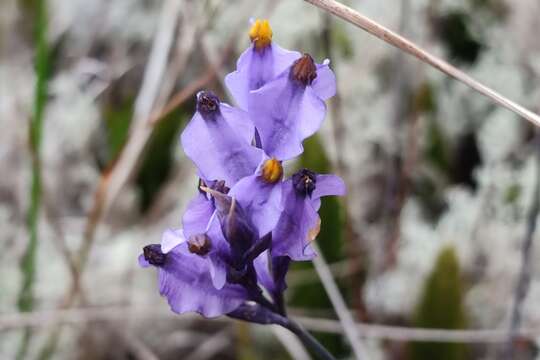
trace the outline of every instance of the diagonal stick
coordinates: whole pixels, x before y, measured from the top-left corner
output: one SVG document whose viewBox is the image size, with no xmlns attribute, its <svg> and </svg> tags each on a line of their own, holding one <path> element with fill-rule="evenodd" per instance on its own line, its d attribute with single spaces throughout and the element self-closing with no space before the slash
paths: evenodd
<svg viewBox="0 0 540 360">
<path fill-rule="evenodd" d="M 441 59 L 424 50 L 412 42 L 388 29 L 353 9 L 342 4 L 334 0 L 303 0 L 335 15 L 373 35 L 391 45 L 398 48 L 451 77 L 461 82 L 492 100 L 494 102 L 519 115 L 537 126 L 540 126 L 540 116 L 505 97 L 492 89 L 482 84 L 460 70 Z"/>
<path fill-rule="evenodd" d="M 313 264 L 328 295 L 343 328 L 344 332 L 348 339 L 355 355 L 356 359 L 370 359 L 361 338 L 356 324 L 351 314 L 348 309 L 329 268 L 316 242 L 314 240 L 311 244 L 318 255 L 313 260 Z"/>
</svg>

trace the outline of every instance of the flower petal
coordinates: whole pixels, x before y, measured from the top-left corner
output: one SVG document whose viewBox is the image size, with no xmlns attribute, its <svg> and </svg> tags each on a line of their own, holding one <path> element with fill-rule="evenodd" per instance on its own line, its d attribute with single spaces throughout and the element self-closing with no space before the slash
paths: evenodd
<svg viewBox="0 0 540 360">
<path fill-rule="evenodd" d="M 213 203 L 207 198 L 206 194 L 198 193 L 196 197 L 190 201 L 184 214 L 182 219 L 182 223 L 184 230 L 185 237 L 188 238 L 197 234 L 205 233 L 208 227 L 210 219 L 215 210 Z"/>
<path fill-rule="evenodd" d="M 276 225 L 282 210 L 281 201 L 281 182 L 271 184 L 264 181 L 259 174 L 250 176 L 246 177 L 241 180 L 230 190 L 229 195 L 235 198 L 245 211 L 251 218 L 252 223 L 258 231 L 259 237 L 262 237 L 271 231 Z"/>
<path fill-rule="evenodd" d="M 335 75 L 328 65 L 329 62 L 325 62 L 325 63 L 317 65 L 317 76 L 314 80 L 311 85 L 314 91 L 320 99 L 324 101 L 330 98 L 336 94 L 336 79 Z"/>
<path fill-rule="evenodd" d="M 272 256 L 288 256 L 293 260 L 299 261 L 313 259 L 314 253 L 309 249 L 305 250 L 309 245 L 309 231 L 316 226 L 319 218 L 317 213 L 313 207 L 310 199 L 306 196 L 300 195 L 294 190 L 291 179 L 283 183 L 284 208 L 277 225 L 272 234 Z"/>
<path fill-rule="evenodd" d="M 292 80 L 286 71 L 278 78 L 253 92 L 249 105 L 249 111 L 261 138 L 262 147 L 268 155 L 281 160 L 291 159 L 303 152 L 302 142 L 305 138 L 313 134 L 320 126 L 326 113 L 326 104 L 318 97 L 310 86 L 303 86 Z"/>
<path fill-rule="evenodd" d="M 173 249 L 186 241 L 185 237 L 182 229 L 168 229 L 162 234 L 161 245 L 161 250 L 164 254 L 169 253 Z"/>
<path fill-rule="evenodd" d="M 341 196 L 345 195 L 346 191 L 346 187 L 344 182 L 339 176 L 328 174 L 320 174 L 316 176 L 316 185 L 315 189 L 312 194 L 312 198 L 316 199 L 320 198 L 324 196 L 330 196 L 332 195 Z"/>
<path fill-rule="evenodd" d="M 250 145 L 254 133 L 254 129 L 247 119 L 245 112 L 222 104 L 219 112 L 211 119 L 205 119 L 197 111 L 181 135 L 182 145 L 187 156 L 194 162 L 203 178 L 210 180 L 224 180 L 229 187 L 233 185 L 242 177 L 253 174 L 262 157 L 262 151 Z"/>
<path fill-rule="evenodd" d="M 268 47 L 258 50 L 252 45 L 242 53 L 237 62 L 237 70 L 229 74 L 225 78 L 225 84 L 235 99 L 240 108 L 247 110 L 248 106 L 249 92 L 259 88 L 276 77 L 291 65 L 297 59 L 301 56 L 298 52 L 286 50 L 273 43 L 268 46 Z"/>
<path fill-rule="evenodd" d="M 168 256 L 166 264 L 159 269 L 160 294 L 167 298 L 169 304 L 174 312 L 181 314 L 187 312 L 197 312 L 206 317 L 216 317 L 230 312 L 236 309 L 248 298 L 245 290 L 241 286 L 228 284 L 221 289 L 216 289 L 213 285 L 204 259 L 193 254 L 187 255 L 175 248 Z"/>
</svg>

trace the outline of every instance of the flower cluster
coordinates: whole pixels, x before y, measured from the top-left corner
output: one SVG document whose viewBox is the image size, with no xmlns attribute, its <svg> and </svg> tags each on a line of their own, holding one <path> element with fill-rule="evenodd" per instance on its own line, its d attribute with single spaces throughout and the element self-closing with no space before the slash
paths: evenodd
<svg viewBox="0 0 540 360">
<path fill-rule="evenodd" d="M 189 204 L 182 220 L 182 229 L 165 231 L 160 244 L 145 246 L 139 261 L 142 267 L 152 266 L 158 268 L 160 293 L 165 296 L 174 312 L 197 312 L 207 317 L 214 317 L 225 314 L 234 315 L 243 304 L 254 302 L 283 315 L 283 292 L 286 288 L 285 277 L 291 261 L 311 260 L 315 255 L 309 243 L 317 236 L 320 226 L 318 211 L 323 196 L 345 194 L 344 182 L 336 175 L 322 175 L 304 168 L 284 180 L 282 161 L 294 159 L 303 152 L 302 142 L 318 130 L 326 114 L 325 100 L 333 96 L 336 90 L 335 77 L 327 61 L 317 64 L 310 55 L 284 49 L 272 42 L 272 31 L 267 20 L 256 20 L 249 31 L 251 45 L 239 58 L 236 71 L 227 75 L 225 83 L 239 106 L 234 107 L 221 102 L 213 92 L 202 91 L 197 94 L 196 112 L 181 135 L 182 148 L 196 166 L 200 178 L 197 195 Z"/>
</svg>

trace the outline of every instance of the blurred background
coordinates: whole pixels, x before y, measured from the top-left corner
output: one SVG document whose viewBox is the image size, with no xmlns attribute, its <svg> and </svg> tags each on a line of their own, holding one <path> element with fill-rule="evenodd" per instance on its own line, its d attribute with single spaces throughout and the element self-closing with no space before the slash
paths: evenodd
<svg viewBox="0 0 540 360">
<path fill-rule="evenodd" d="M 234 70 L 237 57 L 248 45 L 249 17 L 270 19 L 275 42 L 284 47 L 310 53 L 319 62 L 329 57 L 338 82 L 338 94 L 329 103 L 329 113 L 320 133 L 306 141 L 304 156 L 288 170 L 301 166 L 342 175 L 348 186 L 347 197 L 325 199 L 321 211 L 322 229 L 317 241 L 355 319 L 361 324 L 362 340 L 372 359 L 536 359 L 540 337 L 540 247 L 534 227 L 538 213 L 539 159 L 538 133 L 529 123 L 455 81 L 356 28 L 299 0 L 226 1 L 208 0 L 0 0 L 0 359 L 310 359 L 293 336 L 276 328 L 245 324 L 224 318 L 208 321 L 194 315 L 178 316 L 169 311 L 165 300 L 159 297 L 155 271 L 139 269 L 136 259 L 143 245 L 159 242 L 163 229 L 178 226 L 187 202 L 196 192 L 197 176 L 179 145 L 179 134 L 194 111 L 194 94 L 201 88 L 211 89 L 231 103 L 223 82 L 224 75 Z M 536 0 L 359 0 L 343 2 L 461 68 L 477 79 L 532 110 L 540 112 L 540 3 Z M 287 303 L 291 312 L 340 360 L 354 357 L 332 305 L 311 263 L 295 264 L 288 277 Z M 467 332 L 414 332 L 416 328 L 475 330 Z"/>
</svg>

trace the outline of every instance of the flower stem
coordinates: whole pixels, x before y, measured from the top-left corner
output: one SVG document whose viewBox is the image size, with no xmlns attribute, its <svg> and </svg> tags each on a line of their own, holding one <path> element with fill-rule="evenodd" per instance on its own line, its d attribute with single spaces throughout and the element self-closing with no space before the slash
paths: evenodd
<svg viewBox="0 0 540 360">
<path fill-rule="evenodd" d="M 287 318 L 287 325 L 281 325 L 283 326 L 298 336 L 298 337 L 307 348 L 308 348 L 322 360 L 335 360 L 332 354 L 331 354 L 317 341 L 315 337 L 294 321 Z"/>
<path fill-rule="evenodd" d="M 287 329 L 296 335 L 308 349 L 321 360 L 336 360 L 313 336 L 292 319 L 283 316 L 260 304 L 254 304 L 246 303 L 227 315 L 230 317 L 253 323 L 266 325 L 271 324 L 279 325 Z"/>
</svg>

